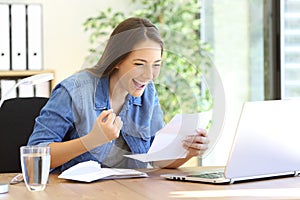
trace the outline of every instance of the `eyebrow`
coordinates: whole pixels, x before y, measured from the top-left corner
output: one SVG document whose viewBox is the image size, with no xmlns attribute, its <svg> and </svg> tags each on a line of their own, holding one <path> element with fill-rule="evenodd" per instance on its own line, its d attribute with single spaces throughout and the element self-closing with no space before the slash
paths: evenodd
<svg viewBox="0 0 300 200">
<path fill-rule="evenodd" d="M 138 61 L 147 62 L 147 60 L 141 59 L 135 59 L 132 61 Z M 153 61 L 156 63 L 162 61 L 160 60 L 155 60 L 157 61 Z"/>
</svg>

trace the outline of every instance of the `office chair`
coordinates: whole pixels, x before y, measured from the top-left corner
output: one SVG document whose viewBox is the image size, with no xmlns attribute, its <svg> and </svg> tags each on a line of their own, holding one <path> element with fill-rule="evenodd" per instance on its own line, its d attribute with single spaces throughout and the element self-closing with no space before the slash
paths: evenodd
<svg viewBox="0 0 300 200">
<path fill-rule="evenodd" d="M 20 146 L 26 145 L 30 135 L 31 135 L 35 121 L 35 118 L 38 116 L 41 109 L 46 103 L 48 100 L 48 98 L 42 97 L 30 97 L 28 98 L 17 98 L 9 99 L 4 102 L 0 108 L 0 173 L 11 172 L 21 172 L 20 155 Z"/>
</svg>

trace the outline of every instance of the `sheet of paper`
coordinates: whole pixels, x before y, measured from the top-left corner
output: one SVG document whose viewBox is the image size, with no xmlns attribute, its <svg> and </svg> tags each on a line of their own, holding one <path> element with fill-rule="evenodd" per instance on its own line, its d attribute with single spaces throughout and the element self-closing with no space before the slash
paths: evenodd
<svg viewBox="0 0 300 200">
<path fill-rule="evenodd" d="M 102 179 L 112 179 L 129 178 L 144 177 L 148 177 L 147 173 L 140 172 L 136 170 L 130 169 L 105 168 L 101 168 L 100 164 L 94 161 L 87 161 L 78 164 L 66 170 L 59 175 L 58 178 L 66 179 L 85 182 L 90 182 Z"/>
<path fill-rule="evenodd" d="M 211 118 L 211 112 L 200 112 L 202 113 L 186 114 L 179 114 L 175 115 L 169 123 L 163 128 L 156 133 L 156 136 L 147 154 L 142 154 L 124 155 L 127 157 L 145 162 L 164 160 L 176 159 L 185 157 L 187 152 L 182 145 L 182 140 L 188 135 L 195 135 L 197 128 L 206 128 Z"/>
</svg>

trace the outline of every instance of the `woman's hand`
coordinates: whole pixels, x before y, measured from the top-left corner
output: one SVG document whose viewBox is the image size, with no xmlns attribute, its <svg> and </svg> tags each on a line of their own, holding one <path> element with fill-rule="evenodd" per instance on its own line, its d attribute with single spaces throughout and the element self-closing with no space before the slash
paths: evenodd
<svg viewBox="0 0 300 200">
<path fill-rule="evenodd" d="M 208 144 L 209 142 L 207 136 L 207 131 L 204 129 L 197 129 L 195 135 L 190 135 L 185 138 L 182 142 L 183 142 L 183 147 L 188 150 L 187 157 L 174 160 L 154 161 L 153 163 L 155 167 L 166 168 L 177 168 L 179 167 L 186 162 L 192 157 L 202 155 L 208 148 Z"/>
<path fill-rule="evenodd" d="M 92 130 L 86 135 L 77 139 L 75 139 L 63 142 L 53 142 L 49 145 L 51 148 L 51 169 L 61 165 L 74 158 L 94 148 L 104 144 L 118 137 L 119 137 L 120 131 L 122 127 L 123 123 L 119 117 L 111 110 L 107 110 L 100 113 L 100 114 L 94 123 Z"/>
<path fill-rule="evenodd" d="M 96 121 L 93 127 L 98 126 L 98 128 L 96 128 L 98 132 L 98 134 L 102 134 L 107 140 L 108 141 L 110 141 L 119 137 L 120 131 L 123 125 L 123 123 L 120 117 L 115 114 L 112 109 L 101 112 Z"/>
<path fill-rule="evenodd" d="M 191 157 L 198 156 L 202 155 L 208 148 L 208 145 L 209 141 L 207 137 L 207 131 L 204 129 L 200 129 L 200 128 L 196 130 L 196 135 L 190 135 L 186 137 L 183 141 L 183 147 L 188 150 L 188 152 L 187 157 Z"/>
<path fill-rule="evenodd" d="M 120 131 L 123 125 L 123 123 L 120 117 L 115 114 L 112 109 L 101 112 L 100 114 L 96 120 L 92 129 L 89 133 L 81 138 L 82 142 L 86 148 L 88 150 L 92 149 L 98 146 L 102 145 L 119 137 Z"/>
</svg>

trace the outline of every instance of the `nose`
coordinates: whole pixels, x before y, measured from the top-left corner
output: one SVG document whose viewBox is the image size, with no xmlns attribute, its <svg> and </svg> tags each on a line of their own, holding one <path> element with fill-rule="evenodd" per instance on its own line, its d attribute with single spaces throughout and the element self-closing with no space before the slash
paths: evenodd
<svg viewBox="0 0 300 200">
<path fill-rule="evenodd" d="M 151 65 L 146 65 L 144 68 L 143 76 L 145 79 L 152 80 L 153 78 L 153 74 L 154 76 L 153 71 L 153 69 Z"/>
</svg>

